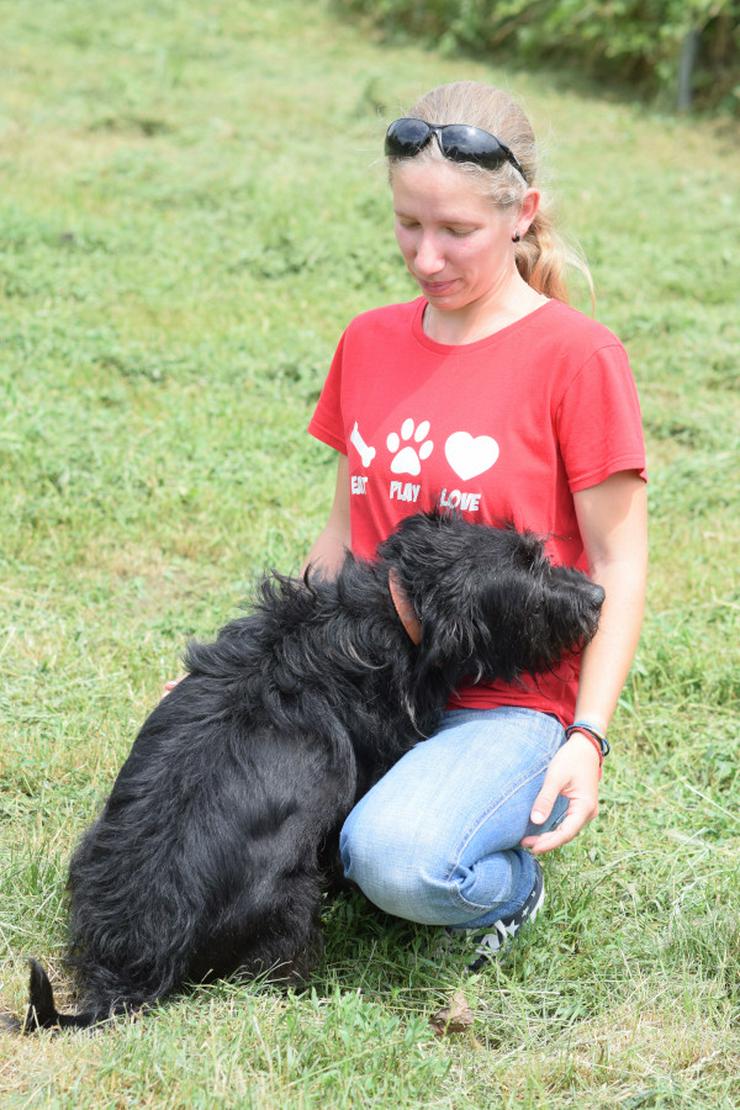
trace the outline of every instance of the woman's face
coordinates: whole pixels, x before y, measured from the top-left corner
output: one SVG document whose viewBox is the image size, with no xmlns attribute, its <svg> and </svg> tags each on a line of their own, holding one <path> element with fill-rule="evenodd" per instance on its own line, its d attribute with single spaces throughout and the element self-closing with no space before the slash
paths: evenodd
<svg viewBox="0 0 740 1110">
<path fill-rule="evenodd" d="M 507 282 L 515 271 L 512 237 L 522 219 L 522 211 L 516 206 L 501 210 L 480 194 L 474 183 L 451 163 L 409 160 L 393 168 L 391 183 L 395 216 L 395 234 L 406 265 L 430 304 L 443 311 L 454 311 L 478 301 Z"/>
</svg>

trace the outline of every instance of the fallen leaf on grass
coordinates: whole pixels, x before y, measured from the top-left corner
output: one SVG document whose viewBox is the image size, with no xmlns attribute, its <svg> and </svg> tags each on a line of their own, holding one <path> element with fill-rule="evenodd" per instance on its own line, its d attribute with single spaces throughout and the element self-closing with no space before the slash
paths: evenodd
<svg viewBox="0 0 740 1110">
<path fill-rule="evenodd" d="M 440 1036 L 464 1032 L 472 1026 L 474 1019 L 463 991 L 455 991 L 447 1007 L 440 1008 L 430 1019 L 430 1023 L 436 1034 Z"/>
<path fill-rule="evenodd" d="M 14 1014 L 4 1011 L 0 1011 L 0 1032 L 13 1033 L 20 1033 L 22 1028 L 22 1023 Z"/>
</svg>

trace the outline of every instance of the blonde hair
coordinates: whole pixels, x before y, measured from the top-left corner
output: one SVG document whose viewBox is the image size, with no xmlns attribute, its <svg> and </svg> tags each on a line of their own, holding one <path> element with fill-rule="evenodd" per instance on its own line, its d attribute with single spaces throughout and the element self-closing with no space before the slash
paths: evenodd
<svg viewBox="0 0 740 1110">
<path fill-rule="evenodd" d="M 463 81 L 439 86 L 427 93 L 409 110 L 408 115 L 439 125 L 457 123 L 476 126 L 493 134 L 509 147 L 522 167 L 527 182 L 507 160 L 494 171 L 470 163 L 455 163 L 456 167 L 472 177 L 495 205 L 505 208 L 521 204 L 528 187 L 537 187 L 537 151 L 533 129 L 521 106 L 502 90 L 479 82 Z M 557 232 L 552 214 L 552 201 L 543 194 L 535 218 L 521 241 L 515 244 L 515 259 L 520 275 L 531 287 L 545 295 L 568 303 L 566 271 L 569 265 L 580 271 L 587 283 L 594 304 L 593 281 L 584 256 Z M 415 158 L 429 160 L 445 160 L 438 144 L 432 140 Z M 402 159 L 389 158 L 390 175 L 394 165 Z"/>
</svg>

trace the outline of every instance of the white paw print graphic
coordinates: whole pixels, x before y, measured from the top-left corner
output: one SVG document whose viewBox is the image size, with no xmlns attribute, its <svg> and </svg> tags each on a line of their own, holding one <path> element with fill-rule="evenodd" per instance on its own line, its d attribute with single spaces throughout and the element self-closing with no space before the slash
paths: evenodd
<svg viewBox="0 0 740 1110">
<path fill-rule="evenodd" d="M 426 439 L 430 429 L 429 421 L 423 421 L 416 426 L 412 418 L 407 418 L 401 426 L 400 435 L 396 432 L 392 432 L 387 436 L 386 445 L 389 451 L 394 455 L 390 467 L 391 471 L 396 474 L 408 474 L 414 476 L 420 475 L 421 469 L 421 461 L 426 460 L 432 452 L 434 445 L 432 441 Z M 402 441 L 406 445 L 401 447 Z"/>
</svg>

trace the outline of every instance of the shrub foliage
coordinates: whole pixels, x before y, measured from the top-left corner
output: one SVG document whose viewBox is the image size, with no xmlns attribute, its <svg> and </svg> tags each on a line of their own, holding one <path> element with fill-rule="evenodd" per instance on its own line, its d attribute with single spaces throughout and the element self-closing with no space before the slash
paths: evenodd
<svg viewBox="0 0 740 1110">
<path fill-rule="evenodd" d="M 450 51 L 458 50 L 512 56 L 524 62 L 570 62 L 590 75 L 638 88 L 642 94 L 676 102 L 682 55 L 692 54 L 690 82 L 693 102 L 704 107 L 737 108 L 740 93 L 733 64 L 737 58 L 739 0 L 427 0 L 334 0 L 340 9 L 364 15 L 389 35 L 408 34 Z"/>
</svg>

